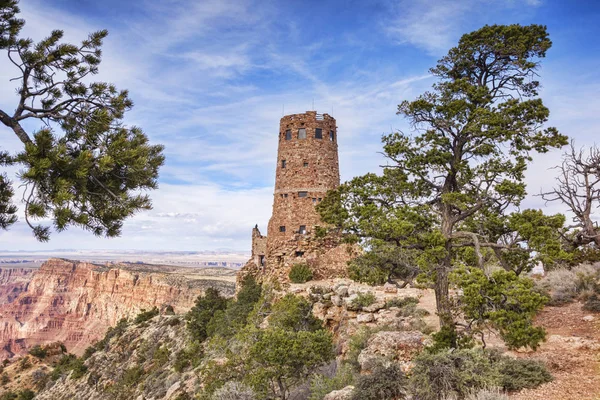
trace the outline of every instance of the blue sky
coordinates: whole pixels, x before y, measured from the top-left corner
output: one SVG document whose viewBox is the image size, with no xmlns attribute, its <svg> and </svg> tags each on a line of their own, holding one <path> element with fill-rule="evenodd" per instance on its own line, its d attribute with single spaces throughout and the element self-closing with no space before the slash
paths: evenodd
<svg viewBox="0 0 600 400">
<path fill-rule="evenodd" d="M 305 1 L 183 0 L 157 1 L 21 0 L 22 15 L 27 21 L 24 34 L 39 40 L 53 29 L 64 29 L 67 40 L 79 41 L 92 31 L 105 28 L 110 32 L 104 47 L 104 55 L 97 80 L 109 81 L 129 90 L 135 106 L 126 119 L 127 124 L 141 126 L 154 142 L 166 145 L 167 162 L 161 173 L 159 190 L 151 193 L 156 207 L 127 221 L 122 238 L 102 239 L 74 228 L 53 236 L 48 244 L 37 243 L 21 222 L 8 232 L 0 232 L 0 249 L 37 250 L 59 248 L 175 250 L 249 249 L 251 227 L 256 223 L 265 230 L 271 211 L 279 117 L 285 114 L 314 109 L 332 114 L 338 121 L 342 181 L 379 168 L 380 135 L 397 129 L 410 130 L 405 121 L 395 114 L 398 104 L 427 90 L 434 81 L 427 71 L 462 35 L 486 24 L 546 24 L 554 44 L 541 68 L 542 96 L 551 111 L 551 123 L 576 140 L 576 145 L 591 145 L 599 134 L 600 110 L 600 3 L 593 1 L 519 0 Z M 537 158 L 527 174 L 530 194 L 551 186 L 554 172 L 547 169 L 560 161 L 560 150 Z M 15 106 L 14 88 L 8 80 L 16 74 L 5 59 L 0 59 L 0 108 L 12 110 Z M 12 132 L 0 126 L 2 148 L 16 150 L 19 144 Z M 539 198 L 529 197 L 524 206 L 545 207 Z M 27 125 L 31 132 L 39 126 Z"/>
</svg>

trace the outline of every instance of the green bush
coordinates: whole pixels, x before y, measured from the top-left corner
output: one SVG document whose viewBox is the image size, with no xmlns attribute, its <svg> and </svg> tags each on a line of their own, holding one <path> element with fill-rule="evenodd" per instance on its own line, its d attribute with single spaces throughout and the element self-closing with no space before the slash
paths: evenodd
<svg viewBox="0 0 600 400">
<path fill-rule="evenodd" d="M 392 364 L 386 367 L 381 365 L 377 366 L 370 375 L 361 375 L 357 380 L 352 396 L 352 400 L 397 400 L 405 398 L 407 383 L 407 379 L 397 364 Z"/>
<path fill-rule="evenodd" d="M 451 352 L 447 351 L 436 353 L 423 352 L 415 358 L 410 383 L 410 390 L 414 397 L 420 400 L 436 400 L 455 397 L 464 398 L 472 391 L 497 386 L 500 380 L 500 375 L 497 365 L 487 352 L 477 349 L 462 349 Z"/>
<path fill-rule="evenodd" d="M 234 301 L 229 301 L 225 310 L 217 310 L 207 325 L 207 333 L 209 337 L 217 335 L 227 338 L 233 337 L 247 322 L 248 316 L 253 309 L 255 304 L 259 301 L 262 293 L 262 288 L 251 275 L 246 275 L 240 284 L 240 288 Z"/>
<path fill-rule="evenodd" d="M 47 351 L 39 345 L 36 345 L 29 350 L 29 354 L 38 358 L 41 359 L 45 358 L 47 354 Z"/>
<path fill-rule="evenodd" d="M 385 308 L 390 309 L 388 308 L 395 307 L 401 308 L 409 307 L 413 305 L 415 306 L 419 304 L 419 299 L 415 297 L 407 297 L 401 298 L 397 297 L 387 301 L 385 305 Z"/>
<path fill-rule="evenodd" d="M 13 392 L 11 391 L 3 393 L 0 397 L 0 400 L 31 400 L 35 397 L 35 393 L 31 390 L 28 389 L 17 392 Z"/>
<path fill-rule="evenodd" d="M 134 321 L 135 325 L 140 324 L 149 320 L 158 315 L 159 315 L 159 310 L 156 306 L 151 309 L 151 310 L 147 311 L 143 309 L 141 311 L 136 317 Z"/>
<path fill-rule="evenodd" d="M 367 307 L 375 303 L 376 299 L 375 295 L 371 292 L 365 293 L 358 293 L 356 297 L 351 301 L 349 309 L 355 310 L 359 310 L 365 307 Z"/>
<path fill-rule="evenodd" d="M 333 377 L 329 377 L 319 374 L 314 376 L 310 383 L 310 393 L 309 400 L 322 400 L 329 393 L 335 390 L 339 390 L 349 385 L 353 385 L 355 380 L 355 374 L 352 366 L 348 364 L 345 364 L 337 369 L 336 373 Z"/>
<path fill-rule="evenodd" d="M 323 328 L 322 322 L 312 314 L 312 306 L 305 298 L 291 294 L 288 294 L 273 305 L 271 313 L 269 317 L 269 327 L 280 328 L 285 330 L 296 331 L 317 331 Z"/>
<path fill-rule="evenodd" d="M 354 281 L 367 284 L 373 286 L 382 285 L 388 281 L 388 277 L 389 273 L 379 268 L 373 267 L 366 267 L 361 264 L 354 263 L 350 263 L 348 270 L 348 277 Z"/>
<path fill-rule="evenodd" d="M 598 295 L 596 294 L 592 294 L 585 302 L 583 306 L 583 309 L 587 311 L 596 312 L 600 312 L 600 299 Z"/>
<path fill-rule="evenodd" d="M 141 365 L 137 365 L 124 371 L 124 372 L 120 380 L 120 384 L 128 388 L 137 386 L 142 379 L 145 373 L 144 369 Z"/>
<path fill-rule="evenodd" d="M 202 342 L 208 338 L 208 327 L 216 312 L 221 310 L 225 310 L 228 304 L 227 299 L 220 295 L 219 291 L 214 288 L 208 288 L 205 293 L 197 298 L 194 306 L 186 315 L 187 325 L 188 329 L 195 340 Z"/>
<path fill-rule="evenodd" d="M 513 359 L 508 357 L 504 357 L 500 364 L 499 370 L 501 375 L 500 386 L 506 390 L 513 391 L 529 388 L 534 388 L 544 383 L 552 381 L 552 376 L 548 371 L 543 363 L 535 360 L 523 359 Z"/>
<path fill-rule="evenodd" d="M 291 282 L 299 284 L 304 283 L 309 281 L 313 279 L 313 274 L 310 268 L 307 264 L 302 263 L 300 264 L 296 264 L 291 267 L 289 274 L 289 278 Z"/>
</svg>

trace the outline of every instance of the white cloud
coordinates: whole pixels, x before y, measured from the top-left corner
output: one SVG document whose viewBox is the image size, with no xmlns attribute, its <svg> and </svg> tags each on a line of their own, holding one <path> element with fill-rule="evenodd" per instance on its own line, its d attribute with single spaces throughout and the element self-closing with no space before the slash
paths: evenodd
<svg viewBox="0 0 600 400">
<path fill-rule="evenodd" d="M 390 0 L 388 5 L 392 16 L 383 22 L 384 28 L 391 37 L 402 43 L 407 43 L 423 49 L 434 55 L 439 55 L 444 53 L 455 44 L 460 35 L 466 32 L 471 28 L 475 29 L 485 23 L 495 23 L 499 17 L 499 11 L 504 11 L 518 7 L 524 4 L 530 8 L 541 4 L 540 0 L 403 0 Z"/>
</svg>

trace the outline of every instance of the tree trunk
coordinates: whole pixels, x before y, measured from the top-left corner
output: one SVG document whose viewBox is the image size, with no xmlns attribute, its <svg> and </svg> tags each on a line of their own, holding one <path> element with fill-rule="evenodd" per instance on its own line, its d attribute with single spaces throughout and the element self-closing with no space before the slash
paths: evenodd
<svg viewBox="0 0 600 400">
<path fill-rule="evenodd" d="M 436 267 L 435 291 L 437 311 L 441 327 L 454 327 L 454 323 L 452 317 L 449 298 L 449 285 L 448 276 L 450 268 L 450 254 Z"/>
</svg>

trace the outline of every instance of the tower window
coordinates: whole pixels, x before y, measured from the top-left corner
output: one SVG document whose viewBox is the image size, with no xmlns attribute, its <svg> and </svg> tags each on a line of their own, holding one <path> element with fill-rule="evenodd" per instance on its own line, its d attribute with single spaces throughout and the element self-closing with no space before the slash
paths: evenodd
<svg viewBox="0 0 600 400">
<path fill-rule="evenodd" d="M 286 232 L 286 227 L 284 226 L 280 226 L 279 228 L 279 232 Z"/>
<path fill-rule="evenodd" d="M 301 234 L 305 234 L 307 233 L 306 226 L 307 225 L 300 225 L 299 229 L 299 233 Z"/>
<path fill-rule="evenodd" d="M 304 167 L 308 167 L 309 163 L 308 162 L 304 162 L 303 165 Z"/>
<path fill-rule="evenodd" d="M 302 257 L 304 254 L 304 252 L 302 251 L 296 251 L 295 253 L 296 257 Z"/>
<path fill-rule="evenodd" d="M 286 130 L 285 137 L 286 140 L 291 140 L 292 138 L 292 134 L 291 130 Z"/>
<path fill-rule="evenodd" d="M 318 139 L 322 139 L 322 129 L 320 128 L 316 128 L 315 131 L 315 138 Z"/>
<path fill-rule="evenodd" d="M 312 202 L 315 203 L 317 202 L 317 198 L 312 198 Z"/>
<path fill-rule="evenodd" d="M 282 195 L 285 199 L 286 198 L 288 197 L 288 194 L 286 193 Z"/>
<path fill-rule="evenodd" d="M 306 191 L 301 191 L 299 192 L 298 193 L 298 197 L 302 198 L 307 197 L 308 192 Z"/>
<path fill-rule="evenodd" d="M 281 168 L 286 168 L 286 160 L 281 160 Z"/>
<path fill-rule="evenodd" d="M 298 131 L 298 139 L 306 139 L 306 129 L 304 128 L 300 128 Z"/>
<path fill-rule="evenodd" d="M 330 134 L 329 135 L 330 141 L 334 141 L 335 137 L 334 131 L 332 130 L 330 130 Z"/>
</svg>

